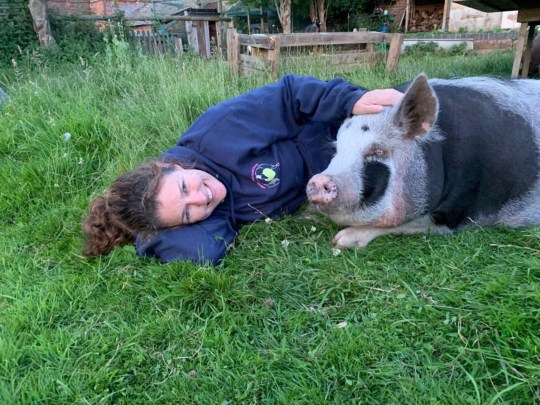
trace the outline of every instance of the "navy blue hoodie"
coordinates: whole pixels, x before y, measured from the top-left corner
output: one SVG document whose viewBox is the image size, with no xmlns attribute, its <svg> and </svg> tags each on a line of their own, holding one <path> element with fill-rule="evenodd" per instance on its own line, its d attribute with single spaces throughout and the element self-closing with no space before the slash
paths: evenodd
<svg viewBox="0 0 540 405">
<path fill-rule="evenodd" d="M 136 237 L 136 247 L 139 255 L 156 257 L 165 262 L 176 260 L 192 260 L 199 263 L 210 262 L 215 265 L 224 257 L 241 224 L 268 217 L 275 218 L 294 212 L 306 199 L 305 188 L 309 179 L 327 167 L 334 152 L 332 142 L 342 121 L 351 114 L 353 106 L 366 91 L 341 79 L 336 79 L 326 82 L 310 77 L 287 75 L 275 83 L 251 91 L 212 107 L 202 114 L 180 138 L 177 144 L 162 155 L 161 160 L 172 162 L 177 161 L 190 164 L 213 175 L 227 187 L 227 198 L 203 221 L 194 224 L 164 230 L 150 238 Z"/>
</svg>

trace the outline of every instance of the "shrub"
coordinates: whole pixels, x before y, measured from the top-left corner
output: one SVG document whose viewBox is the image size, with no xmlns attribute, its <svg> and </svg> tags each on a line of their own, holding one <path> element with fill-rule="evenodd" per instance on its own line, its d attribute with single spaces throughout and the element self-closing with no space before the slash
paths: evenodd
<svg viewBox="0 0 540 405">
<path fill-rule="evenodd" d="M 4 17 L 0 17 L 0 67 L 10 65 L 12 59 L 17 59 L 23 52 L 33 49 L 37 46 L 37 37 L 33 29 L 32 20 L 28 6 L 27 0 L 7 0 L 7 13 Z"/>
<path fill-rule="evenodd" d="M 51 28 L 54 36 L 59 46 L 59 59 L 74 61 L 79 59 L 79 57 L 84 57 L 102 52 L 104 48 L 103 33 L 101 33 L 93 22 L 83 21 L 68 21 L 51 18 Z"/>
<path fill-rule="evenodd" d="M 439 56 L 453 56 L 464 55 L 475 51 L 467 51 L 465 42 L 451 47 L 447 49 L 439 46 L 436 42 L 432 41 L 420 41 L 415 44 L 407 46 L 405 49 L 405 54 L 410 55 L 417 56 L 429 54 L 435 54 Z"/>
</svg>

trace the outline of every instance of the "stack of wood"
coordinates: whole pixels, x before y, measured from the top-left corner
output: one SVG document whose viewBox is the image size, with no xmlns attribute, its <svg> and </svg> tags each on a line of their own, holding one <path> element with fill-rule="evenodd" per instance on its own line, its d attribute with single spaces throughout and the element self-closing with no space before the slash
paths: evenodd
<svg viewBox="0 0 540 405">
<path fill-rule="evenodd" d="M 417 8 L 414 13 L 410 21 L 409 32 L 426 32 L 441 29 L 443 21 L 443 16 L 444 12 L 442 7 L 436 7 L 430 6 L 430 8 Z"/>
</svg>

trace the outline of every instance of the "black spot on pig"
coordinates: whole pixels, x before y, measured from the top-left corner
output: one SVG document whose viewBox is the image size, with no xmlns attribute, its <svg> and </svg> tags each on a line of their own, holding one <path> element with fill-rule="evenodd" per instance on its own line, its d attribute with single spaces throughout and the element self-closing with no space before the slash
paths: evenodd
<svg viewBox="0 0 540 405">
<path fill-rule="evenodd" d="M 387 188 L 390 175 L 390 170 L 385 164 L 378 162 L 366 162 L 364 166 L 362 177 L 364 187 L 362 193 L 360 200 L 362 206 L 367 207 L 371 205 L 375 205 L 383 196 Z"/>
<path fill-rule="evenodd" d="M 469 222 L 472 217 L 496 215 L 508 201 L 522 196 L 532 188 L 537 177 L 540 159 L 535 141 L 531 134 L 533 130 L 531 122 L 516 118 L 512 110 L 500 108 L 488 94 L 472 89 L 466 89 L 449 86 L 434 86 L 436 92 L 441 93 L 439 99 L 441 111 L 446 112 L 439 115 L 437 125 L 447 131 L 442 142 L 430 144 L 426 151 L 431 156 L 429 173 L 443 171 L 448 174 L 443 179 L 431 177 L 432 193 L 439 196 L 437 205 L 432 207 L 432 216 L 435 224 L 456 228 Z M 457 102 L 466 92 L 467 103 Z"/>
</svg>

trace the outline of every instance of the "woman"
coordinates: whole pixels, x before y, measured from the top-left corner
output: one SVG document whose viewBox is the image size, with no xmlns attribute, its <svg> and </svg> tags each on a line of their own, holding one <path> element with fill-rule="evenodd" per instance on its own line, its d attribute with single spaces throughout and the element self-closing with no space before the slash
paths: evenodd
<svg viewBox="0 0 540 405">
<path fill-rule="evenodd" d="M 241 224 L 268 217 L 273 218 L 294 212 L 305 200 L 305 187 L 309 179 L 327 166 L 333 153 L 331 144 L 342 121 L 352 114 L 375 113 L 382 111 L 383 106 L 397 104 L 403 95 L 392 89 L 368 91 L 338 79 L 326 82 L 310 77 L 287 75 L 275 83 L 254 90 L 214 106 L 201 115 L 181 137 L 176 146 L 165 152 L 159 159 L 120 176 L 104 195 L 93 200 L 83 226 L 88 238 L 84 253 L 89 256 L 107 254 L 117 246 L 134 242 L 139 255 L 156 257 L 165 262 L 181 259 L 216 264 L 224 257 Z"/>
</svg>

